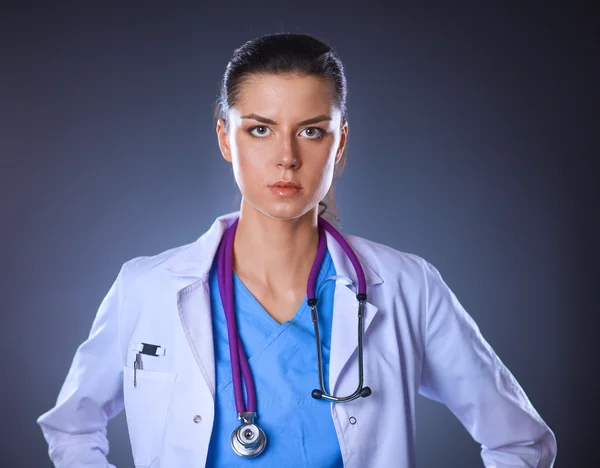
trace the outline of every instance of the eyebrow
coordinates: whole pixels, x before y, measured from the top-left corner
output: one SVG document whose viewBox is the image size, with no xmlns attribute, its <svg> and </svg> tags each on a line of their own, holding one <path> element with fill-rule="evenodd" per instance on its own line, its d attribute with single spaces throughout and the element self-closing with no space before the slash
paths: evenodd
<svg viewBox="0 0 600 468">
<path fill-rule="evenodd" d="M 277 122 L 271 119 L 252 113 L 241 117 L 243 119 L 251 119 L 256 120 L 262 123 L 273 125 L 277 125 Z M 325 115 L 320 115 L 315 117 L 304 120 L 298 123 L 298 125 L 307 125 L 316 123 L 324 121 L 330 121 L 333 119 L 329 116 Z"/>
</svg>

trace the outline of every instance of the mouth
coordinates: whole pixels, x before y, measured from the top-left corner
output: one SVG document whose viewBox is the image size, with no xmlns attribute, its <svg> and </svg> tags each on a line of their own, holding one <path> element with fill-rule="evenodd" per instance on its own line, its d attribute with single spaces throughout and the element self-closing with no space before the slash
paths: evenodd
<svg viewBox="0 0 600 468">
<path fill-rule="evenodd" d="M 278 187 L 285 188 L 295 188 L 300 190 L 301 186 L 291 181 L 285 181 L 282 180 L 278 181 L 273 184 L 269 185 L 269 188 L 274 188 Z"/>
<path fill-rule="evenodd" d="M 301 186 L 293 182 L 281 180 L 268 186 L 273 194 L 279 197 L 292 197 L 298 195 L 301 191 Z"/>
</svg>

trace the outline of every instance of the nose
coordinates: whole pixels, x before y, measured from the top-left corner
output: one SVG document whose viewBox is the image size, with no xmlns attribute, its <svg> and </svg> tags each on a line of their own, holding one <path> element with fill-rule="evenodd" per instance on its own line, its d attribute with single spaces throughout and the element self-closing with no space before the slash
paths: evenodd
<svg viewBox="0 0 600 468">
<path fill-rule="evenodd" d="M 280 168 L 288 169 L 292 168 L 296 169 L 299 165 L 298 151 L 296 147 L 295 140 L 293 136 L 288 137 L 284 137 L 281 146 L 279 150 L 279 156 L 277 164 Z"/>
</svg>

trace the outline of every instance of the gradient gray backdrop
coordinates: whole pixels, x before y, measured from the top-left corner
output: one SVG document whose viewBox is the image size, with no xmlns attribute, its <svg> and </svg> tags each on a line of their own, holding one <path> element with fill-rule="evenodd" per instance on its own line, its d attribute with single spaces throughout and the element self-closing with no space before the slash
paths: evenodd
<svg viewBox="0 0 600 468">
<path fill-rule="evenodd" d="M 219 80 L 234 49 L 245 41 L 267 32 L 309 32 L 333 44 L 343 60 L 349 82 L 349 161 L 336 189 L 344 230 L 422 256 L 436 265 L 492 346 L 517 378 L 558 439 L 558 467 L 598 466 L 598 437 L 594 422 L 599 392 L 594 292 L 598 291 L 593 242 L 597 241 L 598 185 L 591 161 L 598 156 L 598 18 L 582 8 L 459 5 L 393 6 L 373 1 L 354 3 L 213 2 L 205 4 L 130 1 L 112 7 L 106 2 L 17 2 L 0 6 L 0 177 L 2 304 L 0 351 L 2 358 L 2 467 L 50 467 L 45 441 L 34 420 L 53 405 L 77 347 L 86 337 L 99 304 L 123 262 L 137 255 L 150 255 L 197 239 L 218 215 L 236 209 L 236 191 L 229 166 L 219 154 L 212 115 Z M 417 423 L 419 467 L 482 467 L 477 445 L 445 406 L 419 398 Z M 133 466 L 123 412 L 109 424 L 110 460 L 121 468 Z"/>
</svg>

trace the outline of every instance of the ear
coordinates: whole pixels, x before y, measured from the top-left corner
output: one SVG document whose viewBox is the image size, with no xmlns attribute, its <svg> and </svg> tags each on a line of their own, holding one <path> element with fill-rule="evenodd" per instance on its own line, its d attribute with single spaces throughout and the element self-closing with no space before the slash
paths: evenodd
<svg viewBox="0 0 600 468">
<path fill-rule="evenodd" d="M 335 164 L 339 163 L 343 155 L 346 145 L 348 137 L 348 122 L 344 119 L 341 130 L 340 140 L 337 151 L 335 160 Z"/>
<path fill-rule="evenodd" d="M 216 131 L 220 150 L 224 159 L 231 163 L 232 161 L 231 157 L 231 153 L 229 141 L 229 137 L 227 133 L 226 125 L 223 119 L 218 119 L 216 127 Z"/>
</svg>

